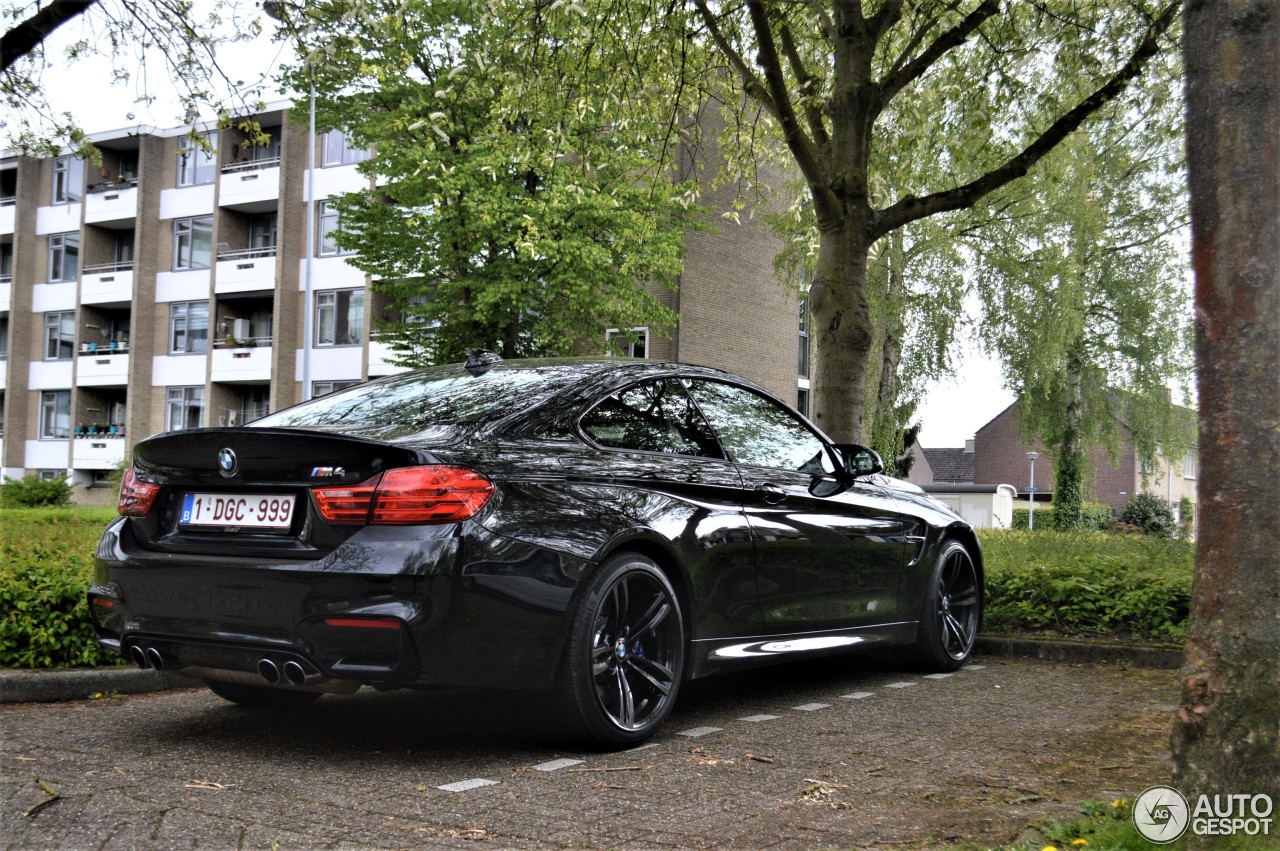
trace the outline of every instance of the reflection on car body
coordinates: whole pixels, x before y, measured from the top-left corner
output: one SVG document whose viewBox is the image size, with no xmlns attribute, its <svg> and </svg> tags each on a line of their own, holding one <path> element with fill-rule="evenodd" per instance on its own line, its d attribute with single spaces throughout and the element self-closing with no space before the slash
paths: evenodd
<svg viewBox="0 0 1280 851">
<path fill-rule="evenodd" d="M 738 667 L 866 647 L 896 647 L 909 663 L 937 670 L 956 669 L 970 654 L 982 612 L 983 562 L 972 530 L 953 513 L 882 473 L 878 457 L 867 448 L 835 444 L 798 413 L 752 383 L 724 372 L 679 364 L 614 358 L 506 361 L 486 353 L 469 364 L 426 369 L 360 385 L 281 411 L 241 428 L 202 429 L 156 435 L 138 444 L 121 490 L 120 513 L 100 541 L 90 607 L 100 643 L 142 665 L 189 672 L 222 696 L 246 706 L 283 709 L 360 687 L 472 686 L 548 690 L 573 732 L 613 747 L 634 744 L 654 734 L 672 708 L 683 681 Z M 193 501 L 232 498 L 276 506 L 276 519 L 259 527 L 223 522 Z"/>
</svg>

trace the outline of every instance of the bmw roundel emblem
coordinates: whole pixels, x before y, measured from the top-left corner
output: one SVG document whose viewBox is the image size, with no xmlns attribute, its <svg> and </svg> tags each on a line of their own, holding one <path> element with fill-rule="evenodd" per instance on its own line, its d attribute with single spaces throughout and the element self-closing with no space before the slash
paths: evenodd
<svg viewBox="0 0 1280 851">
<path fill-rule="evenodd" d="M 233 450 L 229 448 L 223 448 L 218 452 L 217 461 L 219 469 L 222 475 L 226 477 L 230 477 L 235 475 L 238 469 L 238 462 L 235 454 Z"/>
</svg>

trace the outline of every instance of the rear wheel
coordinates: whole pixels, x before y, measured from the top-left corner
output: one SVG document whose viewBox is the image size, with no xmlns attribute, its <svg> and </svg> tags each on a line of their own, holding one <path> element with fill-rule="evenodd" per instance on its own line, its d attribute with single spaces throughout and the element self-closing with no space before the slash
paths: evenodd
<svg viewBox="0 0 1280 851">
<path fill-rule="evenodd" d="M 957 541 L 951 540 L 944 543 L 932 570 L 927 595 L 915 645 L 902 651 L 903 659 L 915 667 L 943 672 L 956 670 L 968 660 L 973 648 L 981 618 L 983 594 L 976 567 L 966 548 Z"/>
<path fill-rule="evenodd" d="M 250 709 L 277 711 L 286 711 L 301 708 L 310 704 L 322 696 L 320 692 L 299 691 L 265 686 L 258 686 L 212 679 L 207 679 L 205 683 L 212 692 L 220 697 Z"/>
<path fill-rule="evenodd" d="M 595 572 L 575 614 L 556 686 L 558 701 L 575 732 L 604 745 L 616 747 L 639 743 L 654 734 L 673 707 L 684 672 L 686 636 L 681 612 L 671 583 L 653 561 L 641 555 L 627 553 L 613 557 Z"/>
</svg>

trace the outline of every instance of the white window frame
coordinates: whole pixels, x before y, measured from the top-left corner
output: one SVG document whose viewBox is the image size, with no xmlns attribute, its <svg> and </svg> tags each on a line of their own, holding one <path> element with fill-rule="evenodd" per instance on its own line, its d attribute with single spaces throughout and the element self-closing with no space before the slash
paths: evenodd
<svg viewBox="0 0 1280 851">
<path fill-rule="evenodd" d="M 339 247 L 333 235 L 341 230 L 340 213 L 331 206 L 329 201 L 323 200 L 319 202 L 316 217 L 317 225 L 316 256 L 322 257 L 329 256 L 338 256 L 349 252 Z"/>
<path fill-rule="evenodd" d="M 60 311 L 44 313 L 44 361 L 68 361 L 73 359 L 75 348 L 75 311 Z"/>
<path fill-rule="evenodd" d="M 190 137 L 184 136 L 178 139 L 177 166 L 177 187 L 184 187 L 213 184 L 216 179 L 217 173 L 217 132 L 211 131 L 204 135 L 211 149 L 206 151 L 202 146 L 196 145 Z"/>
<path fill-rule="evenodd" d="M 77 280 L 79 271 L 79 258 L 80 236 L 78 231 L 50 234 L 48 238 L 48 281 L 52 283 L 59 282 L 69 282 Z M 68 256 L 73 256 L 74 260 L 68 270 Z"/>
<path fill-rule="evenodd" d="M 205 413 L 204 385 L 186 386 L 168 387 L 166 393 L 166 408 L 165 431 L 185 430 L 201 427 Z M 194 423 L 190 422 L 189 412 L 194 409 L 198 410 Z"/>
<path fill-rule="evenodd" d="M 1198 452 L 1194 449 L 1189 449 L 1184 457 L 1183 474 L 1183 479 L 1196 480 L 1198 473 Z"/>
<path fill-rule="evenodd" d="M 208 350 L 209 342 L 209 301 L 191 301 L 189 302 L 171 302 L 170 312 L 169 353 L 175 355 L 205 354 Z M 193 307 L 204 307 L 204 338 L 193 337 L 193 332 L 201 329 L 192 327 L 192 318 L 191 311 Z M 193 340 L 202 340 L 203 346 L 192 347 Z M 179 340 L 180 333 L 182 341 L 180 345 Z"/>
<path fill-rule="evenodd" d="M 173 220 L 173 271 L 209 270 L 213 260 L 213 243 L 212 238 L 213 216 L 196 216 L 177 219 Z M 196 245 L 197 223 L 208 223 L 208 252 L 202 266 L 197 262 Z"/>
<path fill-rule="evenodd" d="M 363 382 L 358 379 L 344 380 L 312 381 L 312 394 L 311 398 L 313 399 L 355 386 Z"/>
<path fill-rule="evenodd" d="M 321 168 L 328 168 L 355 164 L 368 160 L 371 155 L 370 150 L 354 147 L 347 138 L 345 132 L 340 129 L 333 129 L 325 133 L 322 137 Z"/>
<path fill-rule="evenodd" d="M 82 200 L 83 186 L 85 173 L 83 160 L 78 157 L 68 155 L 55 158 L 54 163 L 52 194 L 52 204 L 56 205 L 76 203 Z"/>
<path fill-rule="evenodd" d="M 315 347 L 322 348 L 363 345 L 364 339 L 364 288 L 325 290 L 314 294 L 315 302 L 314 326 L 315 330 Z M 360 299 L 359 324 L 355 340 L 350 342 L 338 342 L 339 316 L 343 315 L 343 295 L 347 295 L 345 314 L 348 320 L 346 327 L 348 337 L 351 337 L 351 301 L 353 294 L 358 294 Z M 325 315 L 331 312 L 333 315 L 329 330 L 332 339 L 325 340 L 326 330 Z"/>
<path fill-rule="evenodd" d="M 39 434 L 39 440 L 65 440 L 71 437 L 71 429 L 70 390 L 41 391 Z"/>
<path fill-rule="evenodd" d="M 647 359 L 650 351 L 650 329 L 645 326 L 632 328 L 624 332 L 620 329 L 612 328 L 606 330 L 606 352 L 612 356 L 613 352 L 609 346 L 616 340 L 622 350 L 622 356 Z M 633 339 L 637 337 L 641 338 L 639 344 L 643 352 L 639 355 L 635 354 L 637 344 Z"/>
</svg>

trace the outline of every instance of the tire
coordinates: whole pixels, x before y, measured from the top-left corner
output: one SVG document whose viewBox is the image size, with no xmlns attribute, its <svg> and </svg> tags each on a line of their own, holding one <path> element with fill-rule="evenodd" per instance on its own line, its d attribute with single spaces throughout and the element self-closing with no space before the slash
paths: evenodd
<svg viewBox="0 0 1280 851">
<path fill-rule="evenodd" d="M 686 651 L 686 635 L 681 610 L 670 582 L 653 561 L 639 554 L 623 553 L 610 558 L 592 576 L 574 615 L 556 683 L 556 701 L 573 737 L 613 748 L 637 744 L 653 736 L 672 709 L 684 674 Z"/>
<path fill-rule="evenodd" d="M 970 657 L 981 621 L 983 592 L 973 560 L 966 548 L 956 540 L 945 541 L 930 573 L 926 598 L 915 644 L 901 652 L 901 658 L 914 668 L 936 672 L 949 672 L 959 669 Z"/>
<path fill-rule="evenodd" d="M 322 696 L 321 692 L 300 691 L 266 686 L 258 686 L 219 680 L 207 679 L 204 684 L 216 695 L 246 708 L 257 710 L 284 711 L 299 709 L 311 704 Z"/>
</svg>

